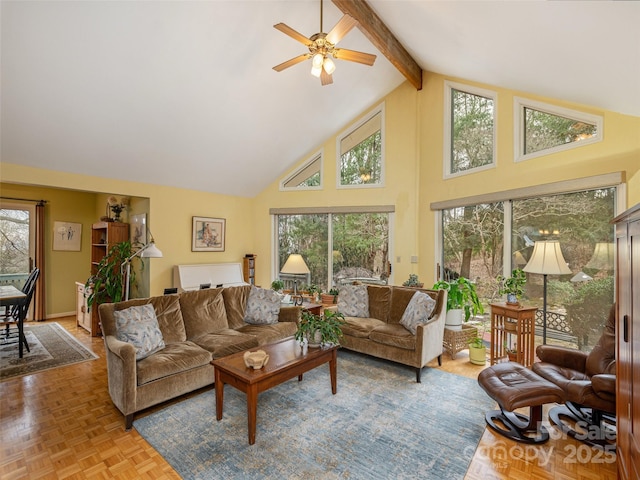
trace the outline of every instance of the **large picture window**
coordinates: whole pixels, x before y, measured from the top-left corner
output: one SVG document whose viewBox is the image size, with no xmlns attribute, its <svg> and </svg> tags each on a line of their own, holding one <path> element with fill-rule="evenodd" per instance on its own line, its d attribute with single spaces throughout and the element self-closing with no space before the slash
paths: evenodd
<svg viewBox="0 0 640 480">
<path fill-rule="evenodd" d="M 302 283 L 318 285 L 325 293 L 332 287 L 357 280 L 362 282 L 383 284 L 387 283 L 389 271 L 389 229 L 391 213 L 385 212 L 335 212 L 326 213 L 280 214 L 275 216 L 277 235 L 277 275 L 291 253 L 300 253 L 309 267 L 310 273 L 305 279 L 298 279 L 299 287 Z M 286 282 L 294 279 L 282 278 Z"/>
<path fill-rule="evenodd" d="M 493 167 L 495 163 L 495 123 L 496 97 L 495 93 L 490 91 L 445 81 L 445 114 L 444 167 L 445 177 L 452 176 Z"/>
<path fill-rule="evenodd" d="M 338 186 L 344 187 L 365 186 L 381 186 L 383 182 L 384 165 L 383 160 L 384 143 L 383 124 L 383 109 L 381 108 L 372 115 L 354 127 L 338 137 Z"/>
<path fill-rule="evenodd" d="M 530 197 L 483 204 L 478 204 L 442 209 L 443 275 L 452 279 L 461 275 L 474 281 L 484 304 L 503 300 L 498 293 L 497 275 L 510 276 L 512 269 L 524 267 L 530 259 L 536 240 L 558 240 L 571 274 L 548 277 L 548 342 L 589 351 L 599 337 L 614 299 L 613 280 L 614 257 L 613 248 L 614 232 L 609 220 L 615 217 L 616 203 L 616 187 L 604 187 L 580 191 Z M 542 308 L 543 294 L 543 275 L 528 273 L 525 293 L 520 302 Z M 537 321 L 541 323 L 541 311 Z"/>
</svg>

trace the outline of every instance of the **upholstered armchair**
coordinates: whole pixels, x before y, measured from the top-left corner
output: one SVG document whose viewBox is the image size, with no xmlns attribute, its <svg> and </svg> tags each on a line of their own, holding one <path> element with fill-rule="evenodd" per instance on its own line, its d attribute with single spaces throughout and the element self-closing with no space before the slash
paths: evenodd
<svg viewBox="0 0 640 480">
<path fill-rule="evenodd" d="M 565 397 L 565 405 L 553 408 L 549 413 L 551 421 L 569 435 L 588 444 L 602 448 L 614 445 L 611 441 L 615 436 L 611 425 L 615 423 L 615 385 L 616 381 L 615 338 L 615 303 L 611 308 L 604 330 L 598 342 L 589 353 L 563 347 L 548 345 L 539 345 L 536 352 L 540 361 L 533 364 L 533 371 L 563 389 Z"/>
</svg>

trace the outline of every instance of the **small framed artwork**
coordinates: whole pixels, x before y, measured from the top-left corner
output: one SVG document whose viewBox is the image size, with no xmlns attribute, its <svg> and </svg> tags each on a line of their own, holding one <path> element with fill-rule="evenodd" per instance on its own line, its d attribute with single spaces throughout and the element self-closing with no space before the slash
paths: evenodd
<svg viewBox="0 0 640 480">
<path fill-rule="evenodd" d="M 132 215 L 130 218 L 130 238 L 131 246 L 136 249 L 142 247 L 147 244 L 146 212 L 140 214 Z"/>
<path fill-rule="evenodd" d="M 53 242 L 53 250 L 62 251 L 81 251 L 81 240 L 82 224 L 78 223 L 54 221 Z"/>
<path fill-rule="evenodd" d="M 192 229 L 192 251 L 197 252 L 201 251 L 222 252 L 225 250 L 225 240 L 226 220 L 218 218 L 198 217 L 193 216 Z"/>
</svg>

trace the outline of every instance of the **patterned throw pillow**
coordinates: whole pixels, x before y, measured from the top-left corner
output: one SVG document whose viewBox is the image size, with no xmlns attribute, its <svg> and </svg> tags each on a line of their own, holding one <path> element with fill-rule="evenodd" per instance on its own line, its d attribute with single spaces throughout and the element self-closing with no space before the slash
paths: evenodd
<svg viewBox="0 0 640 480">
<path fill-rule="evenodd" d="M 345 316 L 367 318 L 369 317 L 369 301 L 367 285 L 345 285 L 340 288 L 340 292 L 338 298 L 338 311 Z"/>
<path fill-rule="evenodd" d="M 402 325 L 414 335 L 416 334 L 418 324 L 424 324 L 428 323 L 429 318 L 436 304 L 436 302 L 426 293 L 417 291 L 412 297 L 405 310 L 399 323 Z"/>
<path fill-rule="evenodd" d="M 140 360 L 165 347 L 165 343 L 161 332 L 159 328 L 158 322 L 154 308 L 151 304 L 144 304 L 146 305 L 134 306 L 114 312 L 117 339 L 132 344 L 136 349 L 136 360 Z"/>
<path fill-rule="evenodd" d="M 247 303 L 244 319 L 246 323 L 257 325 L 273 324 L 278 323 L 281 299 L 275 291 L 252 286 Z"/>
</svg>

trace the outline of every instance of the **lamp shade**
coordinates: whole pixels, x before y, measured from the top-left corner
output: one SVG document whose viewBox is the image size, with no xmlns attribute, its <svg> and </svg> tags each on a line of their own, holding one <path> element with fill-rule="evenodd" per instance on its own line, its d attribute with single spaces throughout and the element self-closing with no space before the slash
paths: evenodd
<svg viewBox="0 0 640 480">
<path fill-rule="evenodd" d="M 309 274 L 310 271 L 303 258 L 300 254 L 291 254 L 283 266 L 280 272 L 284 274 Z"/>
<path fill-rule="evenodd" d="M 593 256 L 585 266 L 585 268 L 600 270 L 613 270 L 614 260 L 614 243 L 600 242 L 595 245 Z"/>
<path fill-rule="evenodd" d="M 590 276 L 581 271 L 572 277 L 570 281 L 574 283 L 585 282 L 594 279 Z"/>
<path fill-rule="evenodd" d="M 572 273 L 567 264 L 562 254 L 559 241 L 535 241 L 534 248 L 532 255 L 527 264 L 522 270 L 526 272 L 549 275 L 559 275 Z"/>
<path fill-rule="evenodd" d="M 154 258 L 159 258 L 163 257 L 162 251 L 161 251 L 154 245 L 156 244 L 152 242 L 145 246 L 144 249 L 140 255 L 141 257 Z"/>
</svg>

